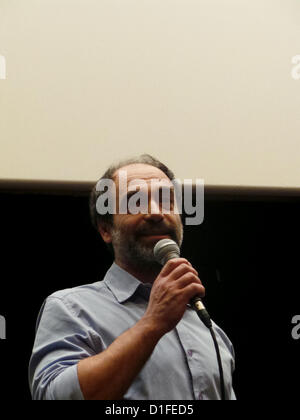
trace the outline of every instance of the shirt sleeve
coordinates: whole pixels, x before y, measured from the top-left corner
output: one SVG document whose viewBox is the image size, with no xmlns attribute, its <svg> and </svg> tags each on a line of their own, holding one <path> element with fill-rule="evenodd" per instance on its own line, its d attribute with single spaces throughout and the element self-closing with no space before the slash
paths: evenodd
<svg viewBox="0 0 300 420">
<path fill-rule="evenodd" d="M 41 309 L 38 317 L 37 324 L 36 335 L 31 358 L 29 364 L 29 382 L 33 400 L 82 400 L 83 398 L 78 379 L 77 370 L 77 363 L 84 358 L 95 355 L 95 333 L 89 325 L 79 318 L 68 302 L 58 297 L 48 297 Z M 97 346 L 99 349 L 99 342 Z"/>
</svg>

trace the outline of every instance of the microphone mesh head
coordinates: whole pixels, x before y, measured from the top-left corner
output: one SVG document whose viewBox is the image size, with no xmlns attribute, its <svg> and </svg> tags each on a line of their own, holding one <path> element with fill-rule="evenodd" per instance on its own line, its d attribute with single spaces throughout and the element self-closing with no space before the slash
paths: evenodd
<svg viewBox="0 0 300 420">
<path fill-rule="evenodd" d="M 180 249 L 176 242 L 170 239 L 163 239 L 159 241 L 158 241 L 154 247 L 153 251 L 156 261 L 163 265 L 170 259 L 173 258 L 178 258 L 180 255 Z"/>
</svg>

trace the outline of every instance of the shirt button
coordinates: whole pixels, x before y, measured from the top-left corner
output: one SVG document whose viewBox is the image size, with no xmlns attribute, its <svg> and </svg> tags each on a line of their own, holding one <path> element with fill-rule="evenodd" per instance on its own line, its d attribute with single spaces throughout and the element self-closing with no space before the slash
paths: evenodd
<svg viewBox="0 0 300 420">
<path fill-rule="evenodd" d="M 192 357 L 193 353 L 194 352 L 190 349 L 188 349 L 187 353 L 189 357 Z"/>
</svg>

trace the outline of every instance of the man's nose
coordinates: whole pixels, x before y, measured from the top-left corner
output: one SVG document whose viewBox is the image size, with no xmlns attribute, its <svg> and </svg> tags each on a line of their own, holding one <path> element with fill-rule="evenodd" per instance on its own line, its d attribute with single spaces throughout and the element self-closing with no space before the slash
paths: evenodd
<svg viewBox="0 0 300 420">
<path fill-rule="evenodd" d="M 163 220 L 164 216 L 160 207 L 156 200 L 153 199 L 149 201 L 148 209 L 148 213 L 146 214 L 145 215 L 145 219 L 149 221 L 157 222 L 161 222 L 159 221 Z"/>
</svg>

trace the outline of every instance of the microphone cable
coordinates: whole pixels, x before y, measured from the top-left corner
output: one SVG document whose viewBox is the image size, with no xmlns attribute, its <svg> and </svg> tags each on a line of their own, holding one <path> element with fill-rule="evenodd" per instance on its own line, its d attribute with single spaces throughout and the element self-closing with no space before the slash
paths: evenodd
<svg viewBox="0 0 300 420">
<path fill-rule="evenodd" d="M 214 330 L 212 324 L 211 320 L 206 318 L 206 322 L 204 322 L 205 326 L 209 329 L 214 345 L 216 353 L 218 365 L 219 373 L 220 384 L 221 398 L 222 401 L 226 400 L 225 395 L 225 390 L 224 377 L 222 363 L 219 347 Z M 203 320 L 200 314 L 200 311 L 196 310 L 197 315 L 198 315 L 200 320 L 203 322 Z"/>
</svg>

